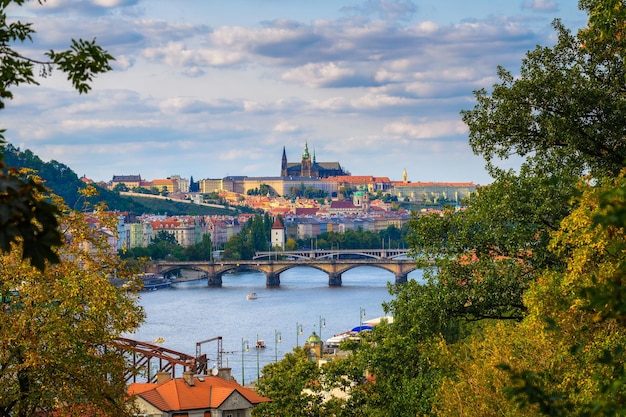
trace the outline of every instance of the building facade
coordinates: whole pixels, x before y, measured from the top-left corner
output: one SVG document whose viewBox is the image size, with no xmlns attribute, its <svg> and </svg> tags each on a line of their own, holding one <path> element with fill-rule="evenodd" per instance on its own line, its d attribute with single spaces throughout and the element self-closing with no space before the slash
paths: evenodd
<svg viewBox="0 0 626 417">
<path fill-rule="evenodd" d="M 351 175 L 345 171 L 338 162 L 316 162 L 315 151 L 311 157 L 308 148 L 308 143 L 306 143 L 305 148 L 303 152 L 301 161 L 298 163 L 289 163 L 287 160 L 286 151 L 283 146 L 283 151 L 281 165 L 281 177 L 301 177 L 306 178 L 310 177 L 319 178 L 325 178 L 333 176 L 338 176 Z"/>
</svg>

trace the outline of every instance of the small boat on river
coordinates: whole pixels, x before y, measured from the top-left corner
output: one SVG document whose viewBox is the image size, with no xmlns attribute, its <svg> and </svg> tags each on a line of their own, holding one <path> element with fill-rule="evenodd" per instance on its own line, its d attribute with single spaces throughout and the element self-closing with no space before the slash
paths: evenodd
<svg viewBox="0 0 626 417">
<path fill-rule="evenodd" d="M 171 281 L 167 279 L 162 276 L 151 273 L 143 273 L 141 277 L 143 284 L 142 290 L 147 291 L 153 291 L 162 288 L 171 287 Z"/>
<path fill-rule="evenodd" d="M 247 294 L 246 299 L 248 300 L 252 300 L 257 299 L 257 294 L 255 292 L 251 292 Z"/>
</svg>

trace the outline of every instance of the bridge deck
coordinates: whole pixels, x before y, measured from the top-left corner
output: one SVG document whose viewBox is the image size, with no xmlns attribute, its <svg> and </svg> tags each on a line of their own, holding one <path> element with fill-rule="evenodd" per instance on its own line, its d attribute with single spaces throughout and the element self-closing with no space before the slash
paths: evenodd
<svg viewBox="0 0 626 417">
<path fill-rule="evenodd" d="M 282 251 L 258 251 L 252 259 L 282 259 L 286 258 L 303 259 L 339 259 L 349 257 L 359 256 L 368 258 L 381 259 L 391 259 L 399 257 L 405 257 L 409 255 L 409 249 L 391 249 L 364 249 L 326 250 L 328 249 L 312 250 Z"/>
</svg>

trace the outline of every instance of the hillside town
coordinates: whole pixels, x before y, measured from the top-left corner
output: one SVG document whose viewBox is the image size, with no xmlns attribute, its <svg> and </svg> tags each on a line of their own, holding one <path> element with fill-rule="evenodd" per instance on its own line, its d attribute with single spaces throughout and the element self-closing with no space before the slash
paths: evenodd
<svg viewBox="0 0 626 417">
<path fill-rule="evenodd" d="M 145 180 L 139 175 L 114 175 L 110 181 L 98 183 L 101 187 L 117 191 L 124 195 L 147 196 L 225 208 L 230 207 L 245 206 L 283 219 L 287 239 L 301 240 L 315 238 L 326 232 L 344 232 L 348 230 L 357 230 L 379 232 L 393 225 L 399 229 L 411 218 L 411 212 L 398 203 L 411 203 L 423 206 L 440 207 L 444 204 L 456 207 L 478 189 L 473 182 L 410 182 L 406 168 L 402 173 L 402 180 L 395 181 L 388 178 L 363 175 L 353 176 L 342 168 L 338 162 L 317 162 L 315 154 L 311 155 L 306 143 L 300 163 L 288 163 L 284 147 L 279 177 L 266 177 L 228 176 L 220 179 L 202 179 L 196 182 L 176 174 L 164 179 Z M 132 213 L 120 213 L 117 235 L 111 234 L 111 245 L 119 250 L 148 246 L 161 230 L 173 234 L 178 244 L 187 247 L 201 242 L 204 235 L 210 234 L 213 246 L 218 247 L 240 232 L 242 227 L 254 215 L 244 214 L 205 216 L 169 216 L 165 214 L 147 214 L 135 217 Z M 83 177 L 83 182 L 94 182 Z M 435 210 L 423 207 L 422 211 Z"/>
</svg>

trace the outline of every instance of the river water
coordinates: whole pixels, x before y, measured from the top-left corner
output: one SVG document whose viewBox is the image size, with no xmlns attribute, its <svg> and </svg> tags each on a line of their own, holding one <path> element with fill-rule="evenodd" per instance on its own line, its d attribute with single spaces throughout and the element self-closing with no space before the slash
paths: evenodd
<svg viewBox="0 0 626 417">
<path fill-rule="evenodd" d="M 280 277 L 281 286 L 269 288 L 265 286 L 265 274 L 257 272 L 248 272 L 223 275 L 223 287 L 208 287 L 205 279 L 173 284 L 172 287 L 140 293 L 140 302 L 147 315 L 146 321 L 136 333 L 124 335 L 129 338 L 145 342 L 157 341 L 161 346 L 195 356 L 196 342 L 222 336 L 223 366 L 231 367 L 233 376 L 241 382 L 241 371 L 245 367 L 245 381 L 256 380 L 258 369 L 291 351 L 297 344 L 302 345 L 313 331 L 320 335 L 320 322 L 322 323 L 321 334 L 323 340 L 358 326 L 364 321 L 385 315 L 382 306 L 383 302 L 391 300 L 386 284 L 395 280 L 393 273 L 374 267 L 358 267 L 343 273 L 341 287 L 328 287 L 328 275 L 312 268 L 300 267 L 283 272 Z M 213 342 L 201 345 L 202 352 L 208 355 L 211 368 L 215 363 L 217 352 L 217 344 Z M 420 280 L 423 272 L 418 270 L 409 274 L 409 279 Z M 265 340 L 266 349 L 254 348 L 257 339 Z M 245 295 L 254 291 L 259 298 L 248 301 Z M 242 348 L 246 340 L 250 346 L 249 353 Z M 303 334 L 298 333 L 301 324 Z M 360 318 L 362 312 L 365 318 Z"/>
</svg>

